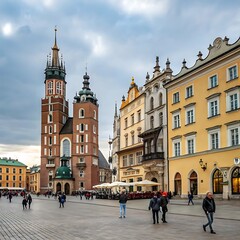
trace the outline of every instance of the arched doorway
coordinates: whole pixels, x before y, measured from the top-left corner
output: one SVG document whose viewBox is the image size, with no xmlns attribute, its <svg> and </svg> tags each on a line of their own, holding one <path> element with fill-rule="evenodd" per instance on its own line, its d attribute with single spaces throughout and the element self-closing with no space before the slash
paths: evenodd
<svg viewBox="0 0 240 240">
<path fill-rule="evenodd" d="M 61 183 L 58 182 L 56 186 L 56 192 L 61 192 Z"/>
<path fill-rule="evenodd" d="M 221 171 L 218 169 L 216 169 L 213 175 L 213 193 L 216 194 L 222 194 L 223 192 L 223 184 L 222 186 L 223 180 L 223 176 L 222 171 Z"/>
<path fill-rule="evenodd" d="M 237 169 L 236 167 L 232 173 L 231 179 L 232 185 L 232 194 L 240 194 L 240 167 L 237 167 Z"/>
<path fill-rule="evenodd" d="M 178 173 L 176 173 L 174 180 L 174 195 L 181 195 L 182 191 L 181 193 L 181 175 L 178 171 Z"/>
<path fill-rule="evenodd" d="M 198 193 L 198 188 L 197 177 L 197 173 L 194 171 L 193 171 L 190 176 L 189 181 L 190 179 L 190 191 L 193 195 L 197 195 Z"/>
<path fill-rule="evenodd" d="M 66 183 L 64 189 L 65 194 L 68 195 L 70 194 L 70 187 L 69 183 Z"/>
<path fill-rule="evenodd" d="M 158 190 L 158 186 L 152 186 L 152 191 L 157 191 Z M 158 182 L 156 178 L 153 178 L 150 180 L 157 183 Z"/>
</svg>

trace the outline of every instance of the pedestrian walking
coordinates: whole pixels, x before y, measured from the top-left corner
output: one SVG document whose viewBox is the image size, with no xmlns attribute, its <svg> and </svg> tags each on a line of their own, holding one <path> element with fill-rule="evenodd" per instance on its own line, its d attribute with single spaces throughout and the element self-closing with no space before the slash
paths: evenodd
<svg viewBox="0 0 240 240">
<path fill-rule="evenodd" d="M 206 233 L 206 227 L 209 226 L 211 235 L 212 234 L 216 234 L 217 233 L 213 230 L 212 225 L 214 217 L 214 212 L 215 214 L 216 207 L 212 192 L 207 192 L 206 196 L 203 201 L 202 206 L 203 209 L 207 217 L 208 223 L 203 225 L 203 229 Z"/>
<path fill-rule="evenodd" d="M 30 192 L 27 197 L 28 207 L 30 209 L 32 201 L 32 196 L 31 198 Z"/>
<path fill-rule="evenodd" d="M 128 194 L 127 196 L 126 191 L 127 190 L 123 189 L 119 197 L 120 209 L 120 214 L 119 218 L 123 218 L 121 217 L 125 218 L 126 216 L 126 205 L 128 198 Z"/>
<path fill-rule="evenodd" d="M 10 192 L 9 191 L 8 196 L 9 201 L 11 204 L 12 197 L 12 193 Z"/>
<path fill-rule="evenodd" d="M 22 204 L 23 210 L 26 209 L 27 209 L 27 198 L 25 197 L 23 197 Z"/>
<path fill-rule="evenodd" d="M 82 195 L 83 195 L 81 191 L 79 192 L 80 198 L 81 201 L 82 199 Z"/>
<path fill-rule="evenodd" d="M 193 196 L 192 192 L 188 192 L 188 206 L 191 202 L 192 204 L 193 205 L 194 205 L 193 200 Z"/>
<path fill-rule="evenodd" d="M 159 219 L 160 203 L 160 197 L 159 199 L 156 193 L 155 193 L 153 197 L 150 201 L 149 206 L 149 210 L 153 209 L 152 210 L 153 224 L 155 224 L 156 222 L 157 219 L 157 224 L 158 222 L 159 224 Z"/>
<path fill-rule="evenodd" d="M 160 200 L 160 205 L 162 209 L 162 219 L 160 219 L 164 222 L 162 223 L 167 223 L 166 218 L 166 213 L 168 212 L 168 208 L 167 207 L 168 203 L 167 194 L 168 196 L 167 192 L 163 192 L 161 197 Z"/>
<path fill-rule="evenodd" d="M 59 195 L 58 199 L 59 201 L 59 205 L 60 203 L 59 208 L 63 207 L 64 209 L 64 204 L 66 200 L 65 194 L 64 193 L 60 195 Z"/>
</svg>

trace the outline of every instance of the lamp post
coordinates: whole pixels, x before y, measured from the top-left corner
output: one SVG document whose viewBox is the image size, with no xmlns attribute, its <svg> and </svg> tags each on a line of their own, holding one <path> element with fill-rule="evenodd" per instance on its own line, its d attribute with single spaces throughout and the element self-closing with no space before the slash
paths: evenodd
<svg viewBox="0 0 240 240">
<path fill-rule="evenodd" d="M 202 159 L 200 159 L 199 162 L 200 166 L 203 170 L 204 172 L 207 168 L 207 163 L 204 163 Z"/>
<path fill-rule="evenodd" d="M 109 157 L 108 161 L 110 165 L 110 169 L 112 173 L 112 154 L 111 150 L 112 140 L 109 135 L 109 142 L 108 140 L 109 148 Z"/>
</svg>

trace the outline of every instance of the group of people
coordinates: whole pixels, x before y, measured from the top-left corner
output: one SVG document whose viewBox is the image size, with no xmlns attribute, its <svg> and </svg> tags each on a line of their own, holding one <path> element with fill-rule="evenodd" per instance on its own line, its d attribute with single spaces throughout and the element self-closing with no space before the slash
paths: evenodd
<svg viewBox="0 0 240 240">
<path fill-rule="evenodd" d="M 162 217 L 161 219 L 163 223 L 167 223 L 166 218 L 166 213 L 168 212 L 168 208 L 167 206 L 169 201 L 167 192 L 158 192 L 153 194 L 155 195 L 150 200 L 148 209 L 153 211 L 152 212 L 153 224 L 159 223 L 159 212 L 162 212 Z M 212 225 L 216 208 L 215 202 L 213 196 L 212 192 L 207 192 L 206 196 L 203 200 L 202 207 L 206 215 L 208 221 L 207 223 L 203 225 L 203 229 L 206 233 L 206 229 L 209 225 L 211 235 L 212 234 L 216 234 L 216 233 L 213 229 Z M 126 204 L 128 200 L 128 196 L 125 189 L 123 189 L 121 193 L 119 198 L 120 208 L 120 214 L 119 218 L 126 218 Z M 188 193 L 188 206 L 191 202 L 193 206 L 194 204 L 192 200 L 193 198 L 193 193 Z"/>
<path fill-rule="evenodd" d="M 32 198 L 30 192 L 29 194 L 25 194 L 23 197 L 22 204 L 23 210 L 26 209 L 27 209 L 27 204 L 29 209 L 30 209 L 32 201 Z"/>
</svg>

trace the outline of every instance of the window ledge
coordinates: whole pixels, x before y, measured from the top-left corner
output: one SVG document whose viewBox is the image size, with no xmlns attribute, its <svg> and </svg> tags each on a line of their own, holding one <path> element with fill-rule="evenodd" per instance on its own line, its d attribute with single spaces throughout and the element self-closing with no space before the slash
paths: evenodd
<svg viewBox="0 0 240 240">
<path fill-rule="evenodd" d="M 215 114 L 217 115 L 209 116 L 208 119 L 209 119 L 220 116 L 220 114 Z"/>
<path fill-rule="evenodd" d="M 240 108 L 235 108 L 237 109 L 234 109 L 226 111 L 226 113 L 235 112 L 240 110 Z"/>
<path fill-rule="evenodd" d="M 227 82 L 230 82 L 238 79 L 238 76 L 232 79 L 228 79 Z"/>
</svg>

